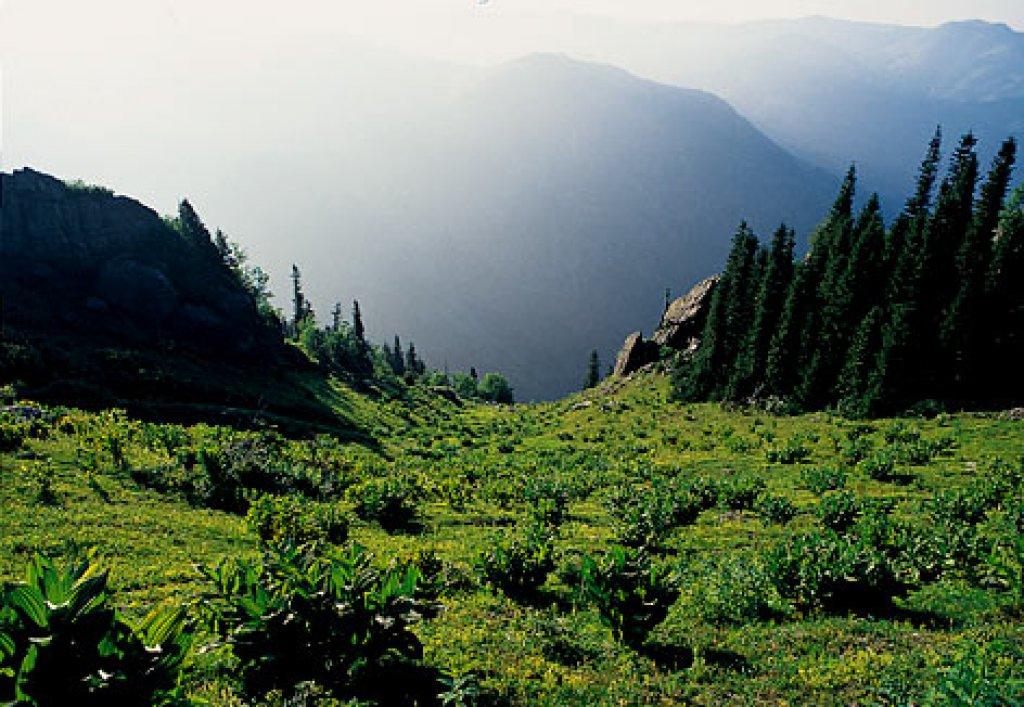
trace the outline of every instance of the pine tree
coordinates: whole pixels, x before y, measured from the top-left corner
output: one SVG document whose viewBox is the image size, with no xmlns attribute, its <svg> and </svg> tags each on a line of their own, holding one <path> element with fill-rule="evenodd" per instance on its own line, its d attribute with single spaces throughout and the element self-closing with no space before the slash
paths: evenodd
<svg viewBox="0 0 1024 707">
<path fill-rule="evenodd" d="M 1024 378 L 1021 374 L 1021 366 L 1024 359 L 1024 186 L 1019 186 L 1008 201 L 1000 219 L 993 248 L 993 255 L 986 279 L 985 304 L 990 310 L 991 336 L 990 360 L 986 362 L 985 390 L 991 401 L 1002 403 L 1019 403 L 1024 394 Z"/>
<path fill-rule="evenodd" d="M 291 322 L 293 333 L 296 336 L 303 322 L 307 319 L 313 319 L 313 313 L 311 305 L 306 298 L 303 291 L 301 279 L 301 273 L 297 265 L 293 264 L 292 269 L 291 277 L 293 285 L 293 313 Z"/>
<path fill-rule="evenodd" d="M 423 374 L 425 370 L 425 366 L 418 358 L 414 343 L 410 342 L 408 349 L 406 353 L 404 368 L 407 379 L 417 377 Z"/>
<path fill-rule="evenodd" d="M 915 258 L 917 290 L 913 311 L 916 319 L 909 324 L 914 334 L 910 359 L 915 363 L 908 379 L 910 399 L 917 400 L 928 397 L 928 391 L 937 379 L 948 380 L 950 356 L 943 346 L 941 331 L 943 316 L 952 303 L 958 289 L 957 256 L 972 219 L 974 194 L 978 175 L 978 161 L 974 150 L 976 143 L 974 136 L 968 132 L 962 139 L 952 158 L 948 174 L 941 184 L 934 212 L 929 220 Z"/>
<path fill-rule="evenodd" d="M 333 307 L 331 312 L 332 320 L 332 330 L 336 332 L 340 330 L 341 326 L 341 321 L 342 307 L 340 302 L 336 302 Z"/>
<path fill-rule="evenodd" d="M 391 366 L 396 375 L 403 376 L 406 370 L 402 345 L 399 337 L 396 333 L 394 337 L 394 341 L 392 349 L 392 353 Z"/>
<path fill-rule="evenodd" d="M 942 347 L 947 355 L 947 364 L 954 395 L 963 403 L 980 393 L 982 363 L 990 339 L 985 333 L 991 332 L 997 323 L 987 318 L 991 311 L 985 300 L 985 279 L 992 256 L 992 243 L 1009 186 L 1016 155 L 1016 142 L 1011 138 L 1004 142 L 981 189 L 972 220 L 957 254 L 956 266 L 959 279 L 959 289 L 944 318 L 942 326 Z"/>
<path fill-rule="evenodd" d="M 587 389 L 596 387 L 600 381 L 600 365 L 599 356 L 596 349 L 590 353 L 588 364 L 586 377 L 583 389 Z"/>
<path fill-rule="evenodd" d="M 922 247 L 930 216 L 931 202 L 941 154 L 941 129 L 937 129 L 919 170 L 915 194 L 908 201 L 903 212 L 894 224 L 887 241 L 886 266 L 888 278 L 882 315 L 883 320 L 879 351 L 874 360 L 874 368 L 870 376 L 873 393 L 872 412 L 885 412 L 899 409 L 909 402 L 913 394 L 910 383 L 912 376 L 912 350 L 916 334 L 914 330 L 919 317 L 920 284 L 923 274 L 917 266 L 917 256 Z"/>
<path fill-rule="evenodd" d="M 469 374 L 472 380 L 477 381 L 478 379 L 478 375 L 477 371 L 474 367 L 470 367 L 470 372 Z"/>
<path fill-rule="evenodd" d="M 673 377 L 673 398 L 684 400 L 717 399 L 724 395 L 739 344 L 747 335 L 753 316 L 753 303 L 750 294 L 754 284 L 753 279 L 758 240 L 744 221 L 734 235 L 726 266 L 713 292 L 699 347 L 689 363 L 678 367 Z"/>
<path fill-rule="evenodd" d="M 780 321 L 793 275 L 794 265 L 795 233 L 783 224 L 774 234 L 770 249 L 760 251 L 766 256 L 758 283 L 753 324 L 739 352 L 728 393 L 729 398 L 738 399 L 757 394 L 764 382 L 771 343 Z"/>
<path fill-rule="evenodd" d="M 817 407 L 825 403 L 832 394 L 849 340 L 849 311 L 852 297 L 850 277 L 850 260 L 853 244 L 853 203 L 856 187 L 856 169 L 852 165 L 846 175 L 838 196 L 826 221 L 822 224 L 812 245 L 811 259 L 820 275 L 813 309 L 805 327 L 801 344 L 806 362 L 796 397 L 803 405 Z"/>
<path fill-rule="evenodd" d="M 352 316 L 353 333 L 357 341 L 365 345 L 365 330 L 358 301 L 353 301 Z"/>
</svg>

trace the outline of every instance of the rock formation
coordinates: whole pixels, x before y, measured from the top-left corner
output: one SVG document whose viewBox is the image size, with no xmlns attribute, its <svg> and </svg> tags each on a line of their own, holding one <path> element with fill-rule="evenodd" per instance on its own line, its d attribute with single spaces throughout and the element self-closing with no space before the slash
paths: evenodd
<svg viewBox="0 0 1024 707">
<path fill-rule="evenodd" d="M 5 337 L 47 340 L 55 334 L 95 342 L 97 346 L 181 349 L 258 359 L 274 349 L 279 338 L 259 315 L 254 300 L 209 243 L 193 243 L 154 211 L 136 201 L 99 188 L 74 186 L 28 168 L 0 176 L 0 296 L 3 300 Z"/>
<path fill-rule="evenodd" d="M 628 336 L 617 357 L 613 375 L 624 376 L 659 360 L 662 347 L 689 354 L 696 350 L 713 293 L 719 277 L 715 276 L 701 281 L 686 294 L 672 302 L 666 310 L 659 326 L 650 341 L 645 340 L 640 332 L 634 332 Z"/>
</svg>

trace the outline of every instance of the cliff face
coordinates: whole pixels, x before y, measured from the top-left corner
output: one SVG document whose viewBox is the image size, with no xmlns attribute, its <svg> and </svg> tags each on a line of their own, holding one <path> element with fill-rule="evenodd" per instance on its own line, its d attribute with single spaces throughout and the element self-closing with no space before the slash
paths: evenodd
<svg viewBox="0 0 1024 707">
<path fill-rule="evenodd" d="M 163 350 L 169 348 L 255 360 L 274 350 L 277 338 L 260 318 L 253 300 L 209 243 L 190 242 L 155 212 L 134 200 L 96 188 L 71 187 L 59 180 L 29 169 L 0 175 L 0 294 L 3 298 L 5 338 L 45 339 L 54 336 L 84 338 L 99 345 Z"/>
</svg>

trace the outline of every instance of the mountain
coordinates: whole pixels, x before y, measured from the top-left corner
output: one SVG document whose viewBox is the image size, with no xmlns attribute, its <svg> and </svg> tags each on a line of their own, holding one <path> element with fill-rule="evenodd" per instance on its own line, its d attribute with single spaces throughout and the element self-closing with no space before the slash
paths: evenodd
<svg viewBox="0 0 1024 707">
<path fill-rule="evenodd" d="M 604 18 L 572 16 L 559 27 L 548 27 L 549 36 L 573 55 L 588 60 L 612 62 L 647 78 L 674 85 L 706 89 L 722 97 L 770 137 L 798 155 L 831 172 L 840 174 L 852 160 L 857 162 L 865 186 L 880 193 L 890 214 L 901 207 L 921 157 L 920 149 L 940 123 L 951 141 L 969 129 L 986 138 L 980 149 L 983 162 L 993 155 L 1003 138 L 1011 134 L 1024 139 L 1024 35 L 1004 25 L 979 21 L 957 22 L 927 28 L 853 22 L 817 17 L 732 24 L 623 22 Z M 519 52 L 534 45 L 524 24 L 522 37 L 509 41 Z"/>
<path fill-rule="evenodd" d="M 665 288 L 683 289 L 710 272 L 725 253 L 729 236 L 743 218 L 765 232 L 784 219 L 805 233 L 832 193 L 833 178 L 786 153 L 715 95 L 650 83 L 613 67 L 578 62 L 559 55 L 534 55 L 491 70 L 443 111 L 441 122 L 423 127 L 415 139 L 428 147 L 411 150 L 371 213 L 386 214 L 387 230 L 374 239 L 375 268 L 389 273 L 386 292 L 371 291 L 381 318 L 402 331 L 415 332 L 417 347 L 439 365 L 501 370 L 509 376 L 523 399 L 561 395 L 578 387 L 589 350 L 597 348 L 607 364 L 624 333 L 661 303 Z M 310 282 L 322 281 L 335 266 L 329 249 L 310 264 Z M 297 252 L 313 247 L 296 240 Z"/>
</svg>

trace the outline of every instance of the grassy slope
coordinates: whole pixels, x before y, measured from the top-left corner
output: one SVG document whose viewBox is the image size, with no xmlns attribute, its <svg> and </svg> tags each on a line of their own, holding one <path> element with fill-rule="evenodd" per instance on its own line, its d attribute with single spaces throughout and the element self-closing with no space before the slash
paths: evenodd
<svg viewBox="0 0 1024 707">
<path fill-rule="evenodd" d="M 795 616 L 776 622 L 716 625 L 700 620 L 691 597 L 714 575 L 710 562 L 765 546 L 794 529 L 815 526 L 816 496 L 801 486 L 801 470 L 809 465 L 838 462 L 836 444 L 848 423 L 823 415 L 782 418 L 725 411 L 706 405 L 682 407 L 668 404 L 664 379 L 642 378 L 555 403 L 511 408 L 473 406 L 462 409 L 420 393 L 413 403 L 371 401 L 338 389 L 351 417 L 379 443 L 379 448 L 350 446 L 342 463 L 354 477 L 399 473 L 411 475 L 424 491 L 423 526 L 419 532 L 393 533 L 362 523 L 352 533 L 383 561 L 428 547 L 463 568 L 527 513 L 520 494 L 526 478 L 551 473 L 573 481 L 579 492 L 556 543 L 560 559 L 604 549 L 613 539 L 611 519 L 601 501 L 605 490 L 619 481 L 640 478 L 651 466 L 685 475 L 725 476 L 748 471 L 765 479 L 770 491 L 792 498 L 801 512 L 788 526 L 767 525 L 750 512 L 706 510 L 695 525 L 676 530 L 662 553 L 688 576 L 681 598 L 657 633 L 662 641 L 696 649 L 696 663 L 684 671 L 665 668 L 616 644 L 591 609 L 571 606 L 571 592 L 552 573 L 542 599 L 525 605 L 480 588 L 447 596 L 445 614 L 420 629 L 429 661 L 453 672 L 478 671 L 486 684 L 516 701 L 555 704 L 612 704 L 693 700 L 707 704 L 763 702 L 839 704 L 876 699 L 882 685 L 908 683 L 910 693 L 924 694 L 944 667 L 987 646 L 987 664 L 1001 677 L 1024 677 L 1024 622 L 1006 611 L 1007 595 L 994 589 L 980 589 L 952 576 L 910 595 L 895 616 L 879 619 L 863 616 Z M 43 440 L 30 440 L 19 454 L 0 456 L 0 575 L 11 577 L 31 550 L 63 553 L 94 544 L 113 569 L 113 580 L 130 609 L 166 597 L 187 598 L 199 587 L 193 564 L 257 550 L 254 540 L 239 517 L 203 510 L 141 488 L 104 460 L 93 475 L 81 471 L 82 436 L 56 433 Z M 966 415 L 918 423 L 926 439 L 951 434 L 959 445 L 951 454 L 907 470 L 912 478 L 904 485 L 875 482 L 852 470 L 849 485 L 860 494 L 899 500 L 898 513 L 917 513 L 915 503 L 939 489 L 964 485 L 993 458 L 1018 459 L 1024 454 L 1024 423 Z M 810 458 L 803 466 L 766 463 L 766 437 L 782 441 L 796 435 L 809 440 Z M 50 508 L 35 501 L 41 475 L 51 476 L 61 504 Z M 167 462 L 129 449 L 131 466 Z"/>
</svg>

